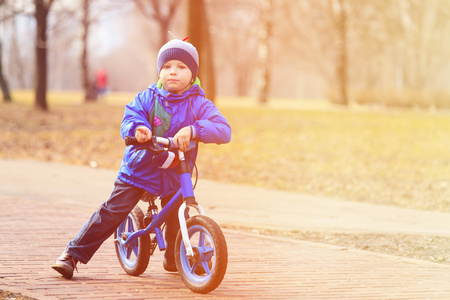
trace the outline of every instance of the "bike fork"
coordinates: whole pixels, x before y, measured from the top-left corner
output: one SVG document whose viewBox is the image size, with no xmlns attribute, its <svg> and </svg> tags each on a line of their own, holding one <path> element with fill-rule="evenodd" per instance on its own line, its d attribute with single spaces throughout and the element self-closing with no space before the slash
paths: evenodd
<svg viewBox="0 0 450 300">
<path fill-rule="evenodd" d="M 183 240 L 184 245 L 186 249 L 187 256 L 192 257 L 194 256 L 187 229 L 186 222 L 185 213 L 187 206 L 192 207 L 196 209 L 200 215 L 205 215 L 203 208 L 196 202 L 194 194 L 193 189 L 191 178 L 191 172 L 189 164 L 186 162 L 183 151 L 179 151 L 179 157 L 180 161 L 179 168 L 179 173 L 183 196 L 183 202 L 180 206 L 178 211 L 178 215 L 180 224 L 180 228 Z"/>
<path fill-rule="evenodd" d="M 189 235 L 187 230 L 185 214 L 185 209 L 186 211 L 187 206 L 186 202 L 183 202 L 180 206 L 178 213 L 179 220 L 180 224 L 180 228 L 183 240 L 184 245 L 186 249 L 186 253 L 188 257 L 193 257 L 194 255 L 190 241 Z M 190 204 L 189 207 L 193 207 L 194 208 L 198 211 L 199 215 L 205 215 L 205 213 L 203 209 L 200 204 L 196 203 L 194 204 Z"/>
</svg>

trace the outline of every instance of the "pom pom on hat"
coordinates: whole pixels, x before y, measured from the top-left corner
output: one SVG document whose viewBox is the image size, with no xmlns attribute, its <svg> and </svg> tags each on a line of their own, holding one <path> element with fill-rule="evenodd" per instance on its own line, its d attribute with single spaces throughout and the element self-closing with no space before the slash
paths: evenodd
<svg viewBox="0 0 450 300">
<path fill-rule="evenodd" d="M 161 70 L 162 66 L 168 61 L 173 60 L 178 60 L 183 62 L 190 70 L 192 72 L 193 78 L 196 78 L 198 72 L 199 62 L 199 58 L 198 53 L 195 47 L 191 44 L 182 40 L 176 39 L 172 39 L 160 48 L 157 59 L 157 63 L 158 75 Z"/>
<path fill-rule="evenodd" d="M 152 159 L 153 163 L 160 168 L 165 169 L 174 167 L 178 165 L 179 161 L 178 157 L 174 152 L 170 151 L 167 151 L 160 154 L 155 155 Z"/>
</svg>

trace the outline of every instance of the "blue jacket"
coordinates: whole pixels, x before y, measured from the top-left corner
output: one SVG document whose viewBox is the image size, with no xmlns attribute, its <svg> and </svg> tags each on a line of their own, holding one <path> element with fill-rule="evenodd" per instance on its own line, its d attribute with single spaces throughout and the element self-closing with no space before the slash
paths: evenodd
<svg viewBox="0 0 450 300">
<path fill-rule="evenodd" d="M 153 134 L 158 131 L 156 127 L 161 126 L 161 122 L 150 121 L 155 105 L 154 101 L 158 101 L 160 106 L 169 117 L 170 124 L 164 124 L 167 131 L 163 136 L 172 137 L 182 128 L 190 125 L 194 127 L 197 140 L 204 143 L 228 143 L 231 139 L 231 127 L 212 102 L 206 99 L 204 92 L 201 88 L 198 78 L 193 86 L 181 95 L 172 94 L 163 89 L 161 83 L 153 84 L 146 90 L 139 93 L 132 102 L 126 106 L 121 127 L 121 136 L 135 136 L 135 131 L 138 126 L 143 125 L 151 129 Z M 145 149 L 139 149 L 139 146 L 127 146 L 125 151 L 118 178 L 124 182 L 143 189 L 155 196 L 165 196 L 180 189 L 177 168 L 161 169 L 152 163 L 153 152 Z M 185 157 L 191 157 L 195 163 L 198 147 L 189 151 Z"/>
</svg>

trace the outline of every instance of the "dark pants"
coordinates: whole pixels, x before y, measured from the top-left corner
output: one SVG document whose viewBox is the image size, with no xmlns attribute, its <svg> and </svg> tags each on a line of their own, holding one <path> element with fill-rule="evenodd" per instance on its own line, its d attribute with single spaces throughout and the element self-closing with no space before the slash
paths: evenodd
<svg viewBox="0 0 450 300">
<path fill-rule="evenodd" d="M 176 209 L 168 216 L 166 223 L 164 237 L 165 235 L 166 249 L 164 255 L 168 263 L 170 264 L 174 263 L 174 257 L 175 241 L 177 233 L 180 228 L 178 214 L 178 209 Z M 161 204 L 163 208 L 171 199 L 175 193 L 161 199 Z"/>
<path fill-rule="evenodd" d="M 132 186 L 117 179 L 115 182 L 115 187 L 109 199 L 100 206 L 100 207 L 83 226 L 78 233 L 75 238 L 68 243 L 66 250 L 70 255 L 80 262 L 86 264 L 92 257 L 105 240 L 109 238 L 137 204 L 144 193 L 142 189 Z M 175 239 L 179 227 L 177 211 L 170 215 L 166 225 L 166 231 L 165 236 L 167 247 L 165 255 L 168 260 L 173 259 Z M 165 205 L 171 198 L 170 196 L 162 199 L 162 205 Z"/>
</svg>

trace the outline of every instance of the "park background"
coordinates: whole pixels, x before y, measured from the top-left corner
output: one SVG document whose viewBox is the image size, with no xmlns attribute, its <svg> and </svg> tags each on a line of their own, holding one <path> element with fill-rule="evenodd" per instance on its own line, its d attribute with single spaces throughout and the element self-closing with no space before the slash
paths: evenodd
<svg viewBox="0 0 450 300">
<path fill-rule="evenodd" d="M 449 69 L 450 42 L 447 37 L 450 29 L 450 2 L 443 0 L 420 1 L 416 0 L 315 0 L 198 0 L 194 1 L 178 0 L 163 1 L 143 0 L 18 0 L 3 0 L 1 6 L 2 73 L 12 89 L 33 89 L 44 84 L 51 90 L 86 90 L 95 79 L 95 72 L 100 68 L 105 68 L 109 79 L 108 86 L 111 92 L 121 91 L 138 92 L 157 80 L 155 65 L 157 52 L 163 43 L 173 38 L 169 31 L 182 40 L 187 35 L 200 52 L 200 77 L 209 97 L 224 96 L 257 97 L 261 102 L 268 102 L 270 98 L 308 99 L 314 101 L 325 99 L 334 103 L 417 107 L 431 109 L 450 106 Z"/>
</svg>

